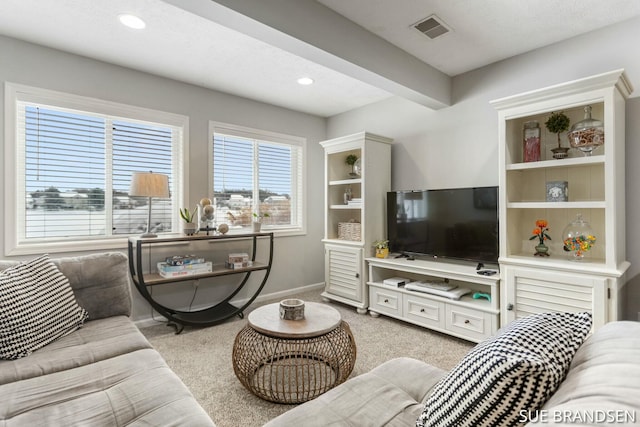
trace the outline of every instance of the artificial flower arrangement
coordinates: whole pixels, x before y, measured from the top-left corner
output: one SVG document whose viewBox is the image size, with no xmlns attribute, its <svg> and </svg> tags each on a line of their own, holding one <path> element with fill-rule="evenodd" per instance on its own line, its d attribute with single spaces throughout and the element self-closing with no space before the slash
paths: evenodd
<svg viewBox="0 0 640 427">
<path fill-rule="evenodd" d="M 548 222 L 545 220 L 536 220 L 536 227 L 533 231 L 533 236 L 531 236 L 529 240 L 533 240 L 537 238 L 539 239 L 539 244 L 544 244 L 544 240 L 552 240 L 547 232 L 551 229 L 548 228 Z"/>
<path fill-rule="evenodd" d="M 388 248 L 388 245 L 389 241 L 387 240 L 378 240 L 373 242 L 373 246 L 377 249 L 383 249 Z"/>
<path fill-rule="evenodd" d="M 540 256 L 549 256 L 548 251 L 548 247 L 543 243 L 547 240 L 552 240 L 548 233 L 550 229 L 546 220 L 540 219 L 542 220 L 536 220 L 536 227 L 533 231 L 533 236 L 530 237 L 529 240 L 539 239 L 539 244 L 535 247 L 536 251 L 535 255 Z"/>
<path fill-rule="evenodd" d="M 385 258 L 388 256 L 389 250 L 388 243 L 390 242 L 387 240 L 378 240 L 373 242 L 373 245 L 375 249 L 375 256 L 379 258 Z"/>
</svg>

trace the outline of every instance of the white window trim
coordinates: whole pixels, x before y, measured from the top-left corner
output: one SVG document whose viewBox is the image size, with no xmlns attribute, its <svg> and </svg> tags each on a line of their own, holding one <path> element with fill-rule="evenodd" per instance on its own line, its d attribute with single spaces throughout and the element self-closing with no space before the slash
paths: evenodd
<svg viewBox="0 0 640 427">
<path fill-rule="evenodd" d="M 20 212 L 24 212 L 24 201 L 18 198 L 17 186 L 24 177 L 24 170 L 19 171 L 18 132 L 18 121 L 17 108 L 18 102 L 25 101 L 74 110 L 103 114 L 126 120 L 161 123 L 182 128 L 181 144 L 173 148 L 173 155 L 175 159 L 171 192 L 175 197 L 176 206 L 183 206 L 185 200 L 189 200 L 187 170 L 188 172 L 189 132 L 189 120 L 187 116 L 87 97 L 13 83 L 5 81 L 5 140 L 4 144 L 5 164 L 4 177 L 5 182 L 4 229 L 4 256 L 114 249 L 123 249 L 127 247 L 128 236 L 115 236 L 107 238 L 84 239 L 54 242 L 44 242 L 19 244 L 18 228 Z M 172 222 L 175 228 L 179 226 L 179 216 L 176 208 Z"/>
<path fill-rule="evenodd" d="M 307 142 L 306 138 L 300 137 L 269 131 L 215 121 L 209 121 L 209 127 L 208 150 L 208 186 L 209 194 L 214 194 L 213 181 L 213 139 L 215 133 L 229 134 L 241 137 L 291 145 L 296 145 L 302 147 L 302 173 L 300 174 L 302 182 L 297 186 L 300 190 L 297 196 L 300 200 L 301 216 L 300 214 L 301 222 L 300 227 L 276 228 L 262 231 L 273 231 L 275 236 L 294 236 L 307 234 L 307 187 L 306 182 L 307 178 L 306 174 L 307 166 Z"/>
</svg>

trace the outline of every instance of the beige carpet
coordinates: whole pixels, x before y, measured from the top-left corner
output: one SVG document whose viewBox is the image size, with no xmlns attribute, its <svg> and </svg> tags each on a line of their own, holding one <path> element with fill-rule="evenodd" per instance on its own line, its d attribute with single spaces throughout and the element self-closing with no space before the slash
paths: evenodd
<svg viewBox="0 0 640 427">
<path fill-rule="evenodd" d="M 187 328 L 179 335 L 174 334 L 174 329 L 163 324 L 141 329 L 152 344 L 162 355 L 170 366 L 189 388 L 199 402 L 219 427 L 260 426 L 293 406 L 276 404 L 262 400 L 253 395 L 243 387 L 234 374 L 231 358 L 233 342 L 236 335 L 246 323 L 246 319 L 236 318 L 223 324 L 201 329 Z M 336 303 L 329 303 L 341 312 L 342 318 L 350 324 L 357 346 L 357 358 L 352 377 L 367 372 L 384 361 L 401 356 L 414 357 L 444 369 L 450 369 L 473 347 L 472 343 L 382 316 L 378 318 L 357 314 L 354 308 Z M 295 296 L 307 301 L 321 301 L 319 292 L 309 292 Z"/>
</svg>

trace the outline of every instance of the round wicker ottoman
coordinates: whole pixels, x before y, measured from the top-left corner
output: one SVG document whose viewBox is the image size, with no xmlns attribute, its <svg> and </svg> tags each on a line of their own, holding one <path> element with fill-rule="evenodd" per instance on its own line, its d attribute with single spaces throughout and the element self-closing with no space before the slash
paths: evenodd
<svg viewBox="0 0 640 427">
<path fill-rule="evenodd" d="M 296 404 L 311 400 L 346 380 L 353 369 L 356 357 L 356 348 L 354 339 L 348 324 L 341 320 L 339 312 L 328 305 L 309 302 L 305 302 L 305 320 L 280 320 L 279 315 L 279 303 L 259 307 L 248 315 L 248 324 L 237 334 L 233 348 L 233 365 L 236 376 L 247 389 L 262 399 L 278 403 Z"/>
</svg>

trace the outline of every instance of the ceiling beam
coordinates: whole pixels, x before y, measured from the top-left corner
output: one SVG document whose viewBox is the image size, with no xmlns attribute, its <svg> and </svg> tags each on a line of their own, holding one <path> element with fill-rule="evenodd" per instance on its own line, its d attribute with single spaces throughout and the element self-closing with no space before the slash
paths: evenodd
<svg viewBox="0 0 640 427">
<path fill-rule="evenodd" d="M 441 109 L 451 104 L 451 78 L 427 64 L 314 0 L 165 0 L 165 2 L 192 13 L 265 42 L 311 61 L 432 109 Z"/>
</svg>

